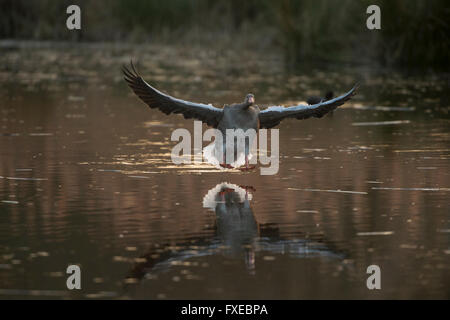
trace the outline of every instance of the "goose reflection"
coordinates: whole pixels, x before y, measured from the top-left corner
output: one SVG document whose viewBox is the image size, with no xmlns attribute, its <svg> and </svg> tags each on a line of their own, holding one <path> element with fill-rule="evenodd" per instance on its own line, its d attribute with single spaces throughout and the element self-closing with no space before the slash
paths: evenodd
<svg viewBox="0 0 450 320">
<path fill-rule="evenodd" d="M 203 207 L 215 212 L 216 216 L 216 223 L 217 237 L 225 248 L 225 253 L 233 256 L 237 256 L 242 252 L 244 252 L 247 269 L 253 272 L 255 268 L 255 254 L 254 250 L 255 242 L 259 234 L 258 225 L 254 216 L 250 203 L 252 196 L 250 192 L 255 191 L 254 187 L 240 186 L 226 183 L 222 183 L 209 190 L 203 199 Z"/>
<path fill-rule="evenodd" d="M 191 259 L 213 255 L 222 255 L 237 259 L 244 259 L 246 268 L 250 274 L 256 274 L 256 254 L 270 254 L 275 255 L 284 254 L 294 258 L 305 258 L 323 256 L 340 260 L 344 259 L 344 254 L 330 249 L 330 245 L 320 236 L 315 238 L 299 232 L 296 239 L 284 239 L 280 235 L 277 224 L 258 224 L 251 206 L 253 194 L 256 190 L 252 187 L 246 186 L 240 186 L 224 182 L 209 190 L 203 199 L 203 207 L 215 213 L 216 218 L 214 235 L 179 241 L 175 244 L 158 244 L 153 246 L 132 268 L 127 278 L 140 279 L 146 277 L 151 278 L 155 273 L 167 271 L 174 265 L 182 265 Z"/>
</svg>

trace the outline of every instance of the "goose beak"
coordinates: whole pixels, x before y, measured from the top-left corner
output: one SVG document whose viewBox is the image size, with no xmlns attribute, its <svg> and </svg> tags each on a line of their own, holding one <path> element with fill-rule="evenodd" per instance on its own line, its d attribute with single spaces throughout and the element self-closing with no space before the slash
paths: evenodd
<svg viewBox="0 0 450 320">
<path fill-rule="evenodd" d="M 250 97 L 249 99 L 249 103 L 252 104 L 256 103 L 255 102 L 255 101 L 254 97 Z"/>
</svg>

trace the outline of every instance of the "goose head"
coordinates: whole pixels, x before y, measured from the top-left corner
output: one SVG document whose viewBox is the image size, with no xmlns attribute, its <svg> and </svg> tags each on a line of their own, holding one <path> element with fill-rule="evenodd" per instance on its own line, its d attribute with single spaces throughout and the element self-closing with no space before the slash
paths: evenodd
<svg viewBox="0 0 450 320">
<path fill-rule="evenodd" d="M 253 94 L 249 93 L 251 94 L 247 94 L 244 101 L 244 104 L 248 107 L 252 106 L 255 102 L 255 98 Z"/>
</svg>

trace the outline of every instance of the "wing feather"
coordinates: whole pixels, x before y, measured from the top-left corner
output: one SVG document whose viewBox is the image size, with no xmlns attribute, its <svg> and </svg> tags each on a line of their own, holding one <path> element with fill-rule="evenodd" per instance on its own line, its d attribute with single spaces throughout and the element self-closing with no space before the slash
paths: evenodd
<svg viewBox="0 0 450 320">
<path fill-rule="evenodd" d="M 356 90 L 360 86 L 357 84 L 347 93 L 338 97 L 327 101 L 312 105 L 300 105 L 288 107 L 278 106 L 273 106 L 259 112 L 260 128 L 272 128 L 278 125 L 282 120 L 287 118 L 306 119 L 312 117 L 320 118 L 329 112 L 344 104 L 346 101 L 350 100 L 352 96 L 356 94 Z"/>
<path fill-rule="evenodd" d="M 185 119 L 197 119 L 217 129 L 217 127 L 223 114 L 223 110 L 210 105 L 191 102 L 175 98 L 158 90 L 147 83 L 139 74 L 131 62 L 131 69 L 124 66 L 122 70 L 124 74 L 124 79 L 137 96 L 151 108 L 154 109 L 158 109 L 167 115 L 172 113 L 177 114 L 182 114 Z"/>
</svg>

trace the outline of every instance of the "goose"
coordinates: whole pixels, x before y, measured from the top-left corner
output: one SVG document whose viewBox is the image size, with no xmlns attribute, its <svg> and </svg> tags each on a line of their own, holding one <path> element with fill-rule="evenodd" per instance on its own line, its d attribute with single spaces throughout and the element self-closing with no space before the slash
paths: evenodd
<svg viewBox="0 0 450 320">
<path fill-rule="evenodd" d="M 282 120 L 291 118 L 298 119 L 307 119 L 313 117 L 320 118 L 342 105 L 354 96 L 359 85 L 357 84 L 350 90 L 346 93 L 336 98 L 332 98 L 328 95 L 325 99 L 315 100 L 310 100 L 315 104 L 305 105 L 296 105 L 288 107 L 280 106 L 272 106 L 262 110 L 256 105 L 255 96 L 250 93 L 246 95 L 243 102 L 224 106 L 223 108 L 219 108 L 212 105 L 187 101 L 173 97 L 158 90 L 146 82 L 136 70 L 135 67 L 131 61 L 131 68 L 123 66 L 124 79 L 137 96 L 152 109 L 158 109 L 167 115 L 172 114 L 182 114 L 185 119 L 194 119 L 199 120 L 211 127 L 219 130 L 226 137 L 226 129 L 242 129 L 244 132 L 249 129 L 253 129 L 257 132 L 260 129 L 270 129 L 279 125 Z M 249 165 L 249 144 L 252 142 L 246 141 L 245 146 L 244 163 L 245 167 L 240 170 L 250 170 L 255 167 Z M 217 159 L 220 166 L 226 168 L 238 167 L 240 163 L 234 161 L 234 165 L 226 162 L 226 150 L 223 154 L 223 159 Z M 223 139 L 223 150 L 225 150 L 226 139 Z"/>
</svg>

